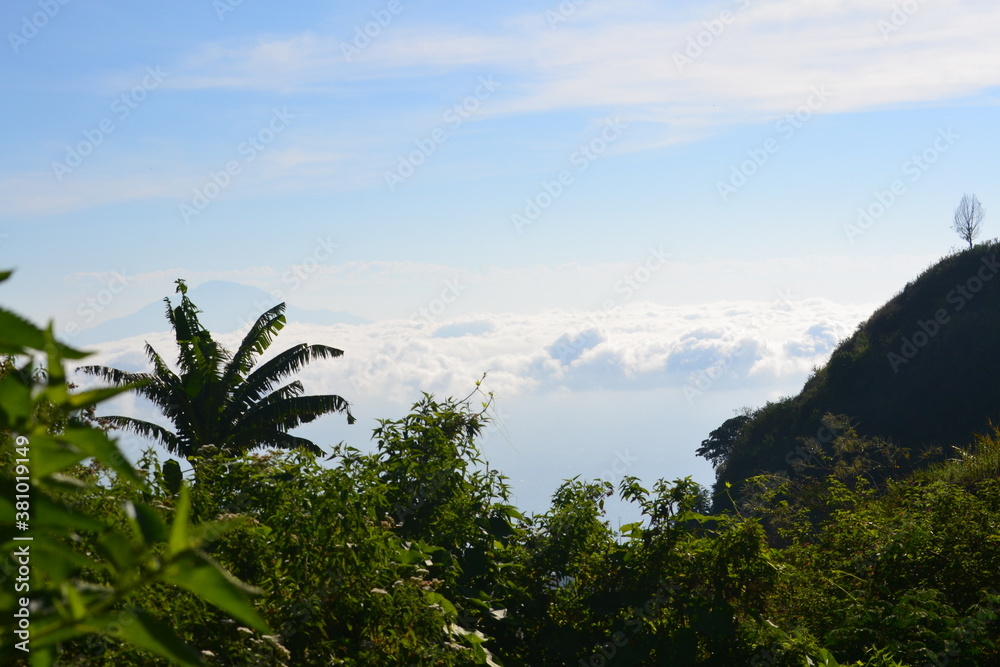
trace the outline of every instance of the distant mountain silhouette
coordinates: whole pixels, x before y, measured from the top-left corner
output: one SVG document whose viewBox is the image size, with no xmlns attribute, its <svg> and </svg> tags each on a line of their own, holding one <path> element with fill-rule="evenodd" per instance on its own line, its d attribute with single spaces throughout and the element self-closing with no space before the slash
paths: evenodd
<svg viewBox="0 0 1000 667">
<path fill-rule="evenodd" d="M 826 413 L 851 417 L 860 436 L 884 438 L 911 450 L 911 459 L 940 446 L 940 458 L 948 456 L 951 446 L 967 447 L 978 433 L 990 432 L 989 422 L 1000 425 L 1000 335 L 1000 242 L 992 241 L 944 258 L 908 284 L 835 349 L 828 363 L 811 377 L 797 396 L 786 398 L 726 421 L 703 442 L 699 453 L 717 464 L 716 503 L 726 504 L 725 483 L 735 485 L 753 475 L 790 469 L 789 463 L 802 455 L 803 438 L 828 444 L 833 439 L 821 421 Z"/>
<path fill-rule="evenodd" d="M 214 333 L 228 333 L 252 323 L 263 312 L 278 303 L 264 290 L 254 287 L 226 281 L 210 281 L 189 289 L 188 296 L 203 312 L 199 317 L 208 330 Z M 128 316 L 109 320 L 79 333 L 71 342 L 76 346 L 83 346 L 146 334 L 169 331 L 170 327 L 165 315 L 166 306 L 163 301 L 159 300 Z M 285 314 L 288 322 L 328 325 L 335 324 L 366 324 L 368 320 L 344 311 L 313 310 L 287 306 Z M 175 295 L 171 294 L 172 301 L 176 302 Z"/>
</svg>

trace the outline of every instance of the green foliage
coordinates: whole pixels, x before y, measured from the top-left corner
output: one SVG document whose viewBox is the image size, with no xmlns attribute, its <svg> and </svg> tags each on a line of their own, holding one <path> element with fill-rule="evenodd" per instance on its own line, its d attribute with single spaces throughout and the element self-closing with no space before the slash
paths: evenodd
<svg viewBox="0 0 1000 667">
<path fill-rule="evenodd" d="M 824 414 L 850 415 L 862 436 L 906 445 L 914 458 L 910 468 L 900 467 L 898 477 L 912 471 L 916 461 L 939 462 L 951 456 L 948 448 L 972 446 L 976 437 L 991 434 L 991 423 L 1000 423 L 1000 388 L 991 371 L 1000 363 L 1000 350 L 991 333 L 1000 330 L 1000 242 L 992 241 L 949 256 L 932 265 L 858 327 L 854 334 L 839 344 L 826 365 L 816 371 L 797 396 L 762 406 L 734 431 L 730 419 L 704 441 L 698 453 L 712 461 L 717 470 L 716 511 L 730 509 L 723 491 L 727 482 L 736 485 L 753 476 L 788 471 L 803 438 L 815 439 L 823 427 Z"/>
<path fill-rule="evenodd" d="M 182 485 L 174 512 L 132 499 L 149 490 L 106 433 L 85 423 L 82 411 L 131 387 L 73 393 L 66 381 L 62 360 L 85 356 L 54 341 L 51 325 L 44 331 L 1 309 L 0 347 L 7 356 L 0 371 L 0 549 L 4 570 L 0 599 L 3 660 L 8 663 L 29 658 L 32 665 L 53 665 L 61 647 L 73 639 L 89 635 L 107 635 L 179 664 L 200 664 L 200 656 L 176 636 L 168 620 L 141 607 L 128 606 L 140 592 L 157 584 L 186 589 L 252 627 L 266 631 L 267 626 L 247 598 L 248 589 L 198 550 L 188 524 L 189 491 Z M 110 520 L 105 512 L 88 511 L 88 502 L 95 489 L 71 473 L 87 458 L 108 471 L 129 494 L 112 500 L 119 521 Z M 31 355 L 41 353 L 45 359 L 44 371 L 32 373 Z M 15 365 L 18 358 L 27 362 L 19 368 Z"/>
<path fill-rule="evenodd" d="M 324 462 L 306 447 L 254 453 L 241 446 L 188 448 L 187 461 L 163 460 L 149 448 L 133 468 L 94 420 L 92 405 L 130 386 L 74 393 L 62 374 L 63 351 L 47 332 L 17 327 L 9 338 L 0 329 L 0 347 L 23 356 L 32 340 L 49 359 L 43 373 L 9 358 L 0 364 L 1 530 L 5 565 L 16 548 L 18 437 L 27 438 L 31 502 L 31 643 L 35 664 L 134 666 L 165 663 L 224 665 L 502 665 L 506 667 L 559 665 L 950 666 L 1000 664 L 1000 481 L 997 477 L 997 431 L 939 465 L 912 475 L 907 451 L 889 439 L 864 435 L 847 417 L 823 414 L 822 429 L 799 439 L 783 470 L 757 475 L 740 488 L 733 512 L 709 514 L 707 492 L 688 478 L 645 483 L 629 476 L 618 484 L 572 478 L 558 486 L 545 513 L 525 516 L 512 505 L 506 478 L 486 462 L 475 442 L 488 424 L 493 398 L 477 390 L 461 401 L 424 395 L 404 418 L 378 421 L 368 453 L 341 444 Z M 265 323 L 246 353 L 227 356 L 201 328 L 180 284 L 182 303 L 171 319 L 191 368 L 220 369 L 174 376 L 192 391 L 191 405 L 217 415 L 226 372 L 243 378 L 278 329 Z M 782 418 L 792 398 L 729 421 L 702 445 L 723 470 L 751 450 L 764 454 L 773 443 L 752 440 L 753 425 Z M 16 570 L 9 569 L 1 595 L 5 660 L 20 657 L 11 644 Z M 605 516 L 605 503 L 615 495 L 638 510 L 640 520 L 614 529 Z"/>
</svg>

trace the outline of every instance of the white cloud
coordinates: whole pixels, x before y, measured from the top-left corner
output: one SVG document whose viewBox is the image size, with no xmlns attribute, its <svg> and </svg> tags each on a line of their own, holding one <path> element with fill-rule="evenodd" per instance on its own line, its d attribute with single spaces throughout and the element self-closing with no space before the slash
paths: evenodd
<svg viewBox="0 0 1000 667">
<path fill-rule="evenodd" d="M 353 400 L 389 397 L 402 403 L 417 397 L 422 390 L 441 395 L 464 396 L 483 373 L 487 373 L 489 386 L 503 395 L 526 395 L 559 391 L 623 391 L 687 386 L 714 367 L 722 369 L 728 387 L 761 386 L 807 372 L 812 366 L 824 363 L 835 342 L 847 336 L 873 309 L 867 305 L 844 305 L 821 299 L 808 299 L 777 308 L 773 303 L 733 302 L 671 307 L 642 302 L 624 305 L 611 311 L 574 312 L 546 311 L 531 315 L 491 314 L 449 323 L 448 329 L 465 335 L 441 336 L 441 326 L 407 320 L 390 320 L 359 326 L 288 325 L 275 344 L 276 351 L 300 342 L 324 343 L 345 350 L 345 355 L 337 360 L 313 364 L 301 376 L 309 391 L 315 393 L 337 392 Z M 133 338 L 102 346 L 96 363 L 135 369 L 140 362 L 141 339 Z M 150 343 L 166 357 L 172 357 L 173 346 L 167 333 L 148 337 Z M 237 334 L 220 337 L 224 344 L 233 348 L 239 343 Z"/>
<path fill-rule="evenodd" d="M 665 306 L 642 302 L 629 303 L 610 313 L 547 310 L 530 314 L 486 314 L 456 318 L 444 325 L 395 319 L 359 326 L 324 326 L 289 323 L 272 346 L 276 352 L 301 342 L 330 344 L 345 351 L 343 358 L 313 363 L 299 375 L 308 393 L 336 393 L 348 399 L 360 423 L 348 428 L 342 418 L 330 416 L 304 434 L 327 447 L 341 439 L 365 449 L 376 418 L 399 418 L 424 390 L 440 398 L 469 396 L 484 371 L 488 373 L 482 389 L 496 395 L 493 413 L 498 419 L 480 443 L 491 463 L 511 476 L 522 507 L 540 512 L 560 480 L 580 473 L 586 478 L 601 476 L 620 453 L 627 453 L 636 466 L 631 472 L 647 479 L 693 474 L 708 484 L 712 471 L 692 454 L 699 441 L 741 405 L 757 405 L 795 391 L 813 365 L 823 364 L 830 351 L 827 342 L 848 336 L 857 323 L 871 314 L 873 306 L 840 304 L 824 299 L 807 299 L 776 307 L 773 302 L 730 301 L 692 305 Z M 138 370 L 147 368 L 141 350 L 146 339 L 171 363 L 175 354 L 169 334 L 157 334 L 109 343 L 87 362 Z M 163 423 L 163 419 L 146 402 L 127 395 L 100 410 L 100 414 L 126 414 Z M 578 354 L 553 355 L 560 341 L 571 346 L 578 341 Z M 238 345 L 239 333 L 218 337 L 230 349 Z M 128 450 L 134 453 L 144 446 L 129 438 Z M 700 394 L 689 397 L 684 388 L 699 387 Z M 706 387 L 699 375 L 713 379 Z"/>
<path fill-rule="evenodd" d="M 508 114 L 612 106 L 638 118 L 688 126 L 752 121 L 784 114 L 803 103 L 811 87 L 826 84 L 833 95 L 823 111 L 849 112 L 965 97 L 1000 84 L 1000 53 L 992 48 L 1000 15 L 1000 5 L 971 1 L 925 3 L 901 25 L 893 25 L 893 6 L 867 2 L 803 2 L 799 0 L 776 0 L 771 2 L 731 3 L 685 12 L 651 3 L 606 4 L 592 3 L 552 29 L 542 14 L 514 17 L 492 32 L 471 34 L 463 26 L 393 24 L 349 64 L 342 56 L 340 36 L 310 32 L 246 45 L 207 47 L 169 83 L 178 87 L 227 87 L 278 90 L 344 87 L 363 79 L 397 79 L 402 76 L 430 76 L 472 68 L 508 77 L 504 97 L 482 113 Z M 694 40 L 692 63 L 676 64 L 675 53 L 688 58 L 689 40 Z M 724 8 L 733 12 L 725 25 L 719 19 Z"/>
</svg>

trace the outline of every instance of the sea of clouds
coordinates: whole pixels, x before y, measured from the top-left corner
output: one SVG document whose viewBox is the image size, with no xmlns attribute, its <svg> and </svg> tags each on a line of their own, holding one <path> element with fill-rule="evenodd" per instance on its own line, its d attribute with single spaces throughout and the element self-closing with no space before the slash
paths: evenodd
<svg viewBox="0 0 1000 667">
<path fill-rule="evenodd" d="M 691 475 L 706 485 L 712 481 L 711 467 L 693 455 L 701 439 L 738 409 L 796 393 L 813 368 L 825 363 L 833 349 L 873 311 L 872 305 L 847 305 L 820 298 L 797 300 L 779 297 L 771 302 L 737 301 L 673 307 L 638 301 L 607 310 L 575 311 L 548 310 L 533 314 L 472 314 L 441 323 L 417 319 L 387 320 L 361 325 L 316 325 L 289 323 L 277 338 L 269 355 L 301 342 L 322 343 L 345 351 L 339 359 L 315 362 L 298 374 L 308 393 L 339 393 L 350 401 L 359 423 L 348 427 L 340 417 L 330 415 L 302 429 L 323 446 L 342 441 L 365 450 L 378 419 L 402 417 L 423 391 L 441 397 L 471 397 L 476 410 L 493 394 L 488 413 L 494 420 L 481 442 L 490 463 L 510 476 L 518 501 L 529 510 L 543 511 L 550 495 L 562 480 L 578 475 L 618 483 L 624 475 L 637 475 L 645 481 Z M 171 363 L 176 353 L 169 333 L 161 333 L 102 344 L 88 361 L 134 371 L 148 369 L 143 350 L 146 341 Z M 125 395 L 103 410 L 163 422 L 144 400 Z M 217 336 L 226 347 L 236 349 L 243 331 Z M 126 448 L 138 452 L 139 440 L 125 438 Z"/>
</svg>

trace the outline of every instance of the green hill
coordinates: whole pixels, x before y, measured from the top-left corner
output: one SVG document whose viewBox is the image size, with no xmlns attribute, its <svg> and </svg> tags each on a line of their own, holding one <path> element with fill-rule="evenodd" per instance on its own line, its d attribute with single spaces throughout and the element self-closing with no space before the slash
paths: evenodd
<svg viewBox="0 0 1000 667">
<path fill-rule="evenodd" d="M 969 445 L 977 434 L 989 433 L 989 422 L 1000 424 L 1000 242 L 992 241 L 942 259 L 908 284 L 837 347 L 828 363 L 813 374 L 797 396 L 783 399 L 727 421 L 705 440 L 697 452 L 717 465 L 716 510 L 730 502 L 724 491 L 727 482 L 738 488 L 738 483 L 753 475 L 770 472 L 801 473 L 817 447 L 828 447 L 836 434 L 824 424 L 824 414 L 848 415 L 860 436 L 884 439 L 911 451 L 910 466 L 946 457 L 951 447 Z"/>
</svg>

